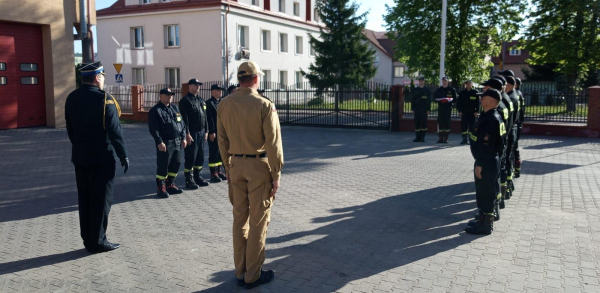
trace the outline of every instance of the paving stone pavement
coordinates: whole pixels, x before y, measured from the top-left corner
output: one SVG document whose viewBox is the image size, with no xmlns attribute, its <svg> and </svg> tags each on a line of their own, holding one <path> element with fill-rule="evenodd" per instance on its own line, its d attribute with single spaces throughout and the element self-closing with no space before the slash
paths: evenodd
<svg viewBox="0 0 600 293">
<path fill-rule="evenodd" d="M 600 197 L 600 144 L 598 140 L 552 137 L 526 137 L 522 140 L 523 174 L 516 182 L 516 190 L 492 236 L 477 237 L 461 232 L 475 211 L 472 159 L 468 147 L 458 145 L 459 135 L 451 135 L 451 145 L 436 145 L 434 135 L 428 135 L 426 144 L 412 144 L 412 133 L 322 128 L 283 127 L 286 163 L 280 191 L 274 205 L 267 243 L 267 268 L 276 270 L 276 281 L 252 292 L 599 292 L 600 224 L 598 213 Z M 68 139 L 64 129 L 37 128 L 0 131 L 0 226 L 0 292 L 236 292 L 245 290 L 236 287 L 233 270 L 231 230 L 232 214 L 224 182 L 165 199 L 155 197 L 155 157 L 153 142 L 145 125 L 124 125 L 131 162 L 130 171 L 125 175 L 117 168 L 115 201 L 111 211 L 108 233 L 109 240 L 123 244 L 122 248 L 109 253 L 90 255 L 83 248 L 79 233 L 76 189 Z"/>
</svg>

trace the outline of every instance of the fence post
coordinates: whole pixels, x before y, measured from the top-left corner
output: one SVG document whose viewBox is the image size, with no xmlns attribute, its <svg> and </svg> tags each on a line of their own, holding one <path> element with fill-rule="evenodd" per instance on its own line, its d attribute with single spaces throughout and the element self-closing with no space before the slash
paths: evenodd
<svg viewBox="0 0 600 293">
<path fill-rule="evenodd" d="M 133 114 L 137 114 L 142 108 L 143 102 L 143 86 L 139 85 L 133 85 L 131 86 L 132 104 L 132 112 Z"/>
<path fill-rule="evenodd" d="M 587 117 L 587 125 L 589 129 L 600 130 L 600 115 L 598 115 L 600 112 L 600 86 L 593 86 L 589 88 L 588 110 Z"/>
<path fill-rule="evenodd" d="M 400 132 L 400 125 L 403 118 L 404 106 L 404 85 L 393 85 L 390 90 L 390 98 L 392 107 L 391 112 L 392 117 L 391 118 L 391 132 Z"/>
<path fill-rule="evenodd" d="M 335 97 L 334 103 L 335 119 L 335 124 L 336 126 L 339 125 L 339 109 L 340 91 L 341 91 L 343 87 L 339 85 L 338 84 L 336 93 L 334 97 Z"/>
</svg>

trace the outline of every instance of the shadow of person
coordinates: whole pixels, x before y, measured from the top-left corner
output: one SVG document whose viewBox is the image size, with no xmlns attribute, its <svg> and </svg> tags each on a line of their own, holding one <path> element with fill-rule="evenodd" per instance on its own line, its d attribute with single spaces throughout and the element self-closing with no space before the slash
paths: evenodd
<svg viewBox="0 0 600 293">
<path fill-rule="evenodd" d="M 438 187 L 383 198 L 363 205 L 334 209 L 330 211 L 331 215 L 312 219 L 313 223 L 321 226 L 315 229 L 288 234 L 268 239 L 267 257 L 271 260 L 266 262 L 265 269 L 274 269 L 276 273 L 276 280 L 260 289 L 272 292 L 333 292 L 352 282 L 371 277 L 443 253 L 470 242 L 477 237 L 462 233 L 466 220 L 471 219 L 476 207 L 474 200 L 474 184 L 469 182 Z M 231 292 L 236 289 L 233 271 L 215 274 L 211 281 L 224 283 L 201 292 Z"/>
<path fill-rule="evenodd" d="M 59 263 L 66 262 L 90 256 L 91 254 L 84 249 L 78 249 L 80 250 L 71 251 L 63 253 L 56 254 L 26 259 L 10 262 L 4 263 L 0 263 L 0 275 L 10 274 L 13 273 L 41 267 L 58 264 Z"/>
</svg>

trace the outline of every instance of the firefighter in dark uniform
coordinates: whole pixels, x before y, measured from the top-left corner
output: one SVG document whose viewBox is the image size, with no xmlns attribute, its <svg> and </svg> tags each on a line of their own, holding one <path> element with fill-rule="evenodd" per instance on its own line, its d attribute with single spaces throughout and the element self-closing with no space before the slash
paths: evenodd
<svg viewBox="0 0 600 293">
<path fill-rule="evenodd" d="M 227 94 L 230 95 L 236 92 L 237 92 L 237 91 L 239 87 L 239 85 L 232 85 L 227 88 Z"/>
<path fill-rule="evenodd" d="M 448 78 L 444 76 L 442 80 L 443 85 L 434 92 L 434 99 L 438 104 L 438 119 L 437 117 L 439 139 L 437 143 L 448 143 L 448 139 L 450 131 L 451 119 L 451 115 L 452 107 L 455 102 L 457 97 L 456 90 L 448 85 Z"/>
<path fill-rule="evenodd" d="M 511 70 L 506 70 L 499 73 L 507 80 L 506 89 L 506 93 L 510 98 L 513 107 L 511 110 L 513 123 L 511 128 L 507 129 L 508 133 L 507 152 L 508 152 L 507 157 L 506 171 L 507 173 L 507 193 L 512 196 L 514 189 L 514 183 L 513 179 L 514 173 L 514 160 L 515 162 L 514 152 L 517 141 L 517 131 L 519 120 L 519 107 L 520 103 L 518 95 L 514 88 L 516 84 L 516 81 L 514 77 L 514 72 Z"/>
<path fill-rule="evenodd" d="M 208 129 L 209 165 L 211 176 L 210 181 L 217 183 L 227 179 L 223 172 L 222 166 L 223 164 L 219 150 L 217 136 L 217 108 L 221 100 L 221 98 L 225 89 L 216 84 L 211 86 L 211 97 L 207 102 L 207 113 Z"/>
<path fill-rule="evenodd" d="M 506 109 L 502 111 L 508 112 L 508 118 L 505 118 L 506 127 L 508 136 L 508 130 L 512 129 L 513 125 L 513 114 L 512 109 L 514 109 L 514 104 L 513 106 L 512 101 L 505 91 L 506 85 L 507 84 L 506 79 L 502 76 L 494 76 L 493 79 L 499 80 L 502 84 L 502 88 L 501 92 L 502 96 L 502 102 L 506 107 Z M 502 199 L 501 204 L 505 200 L 510 199 L 511 195 L 510 191 L 507 187 L 508 169 L 508 161 L 510 154 L 508 144 L 508 137 L 507 139 L 507 145 L 505 149 L 505 153 L 501 160 L 501 189 Z"/>
<path fill-rule="evenodd" d="M 461 144 L 469 144 L 468 136 L 470 131 L 473 131 L 475 122 L 479 113 L 480 99 L 478 95 L 477 96 L 478 91 L 472 88 L 473 84 L 471 80 L 465 81 L 465 89 L 460 92 L 458 99 L 457 105 L 457 109 L 461 118 L 461 127 L 462 139 Z"/>
<path fill-rule="evenodd" d="M 519 118 L 517 130 L 517 141 L 515 145 L 515 151 L 514 149 L 515 159 L 515 172 L 514 177 L 519 179 L 521 168 L 521 162 L 519 146 L 519 142 L 521 135 L 524 120 L 525 112 L 525 99 L 523 94 L 520 89 L 522 82 L 520 78 L 516 77 L 516 91 L 519 97 Z"/>
<path fill-rule="evenodd" d="M 148 118 L 148 124 L 150 133 L 154 139 L 157 150 L 157 170 L 156 174 L 157 192 L 157 196 L 161 198 L 168 198 L 170 194 L 181 194 L 183 191 L 176 186 L 175 181 L 178 174 L 181 163 L 181 157 L 180 150 L 187 146 L 185 125 L 179 110 L 176 105 L 172 104 L 172 98 L 174 94 L 169 88 L 160 89 L 160 101 L 149 111 Z"/>
<path fill-rule="evenodd" d="M 106 252 L 119 248 L 120 244 L 111 243 L 107 241 L 106 233 L 108 218 L 113 198 L 113 192 L 116 162 L 113 155 L 115 152 L 126 173 L 129 167 L 129 161 L 127 157 L 127 150 L 120 124 L 120 108 L 118 103 L 111 95 L 104 92 L 104 70 L 101 62 L 85 63 L 80 69 L 82 85 L 67 97 L 65 108 L 65 117 L 68 136 L 72 144 L 72 161 L 74 165 L 78 192 L 78 203 L 81 235 L 85 248 L 92 253 Z"/>
<path fill-rule="evenodd" d="M 425 135 L 427 131 L 427 123 L 428 117 L 431 107 L 431 91 L 425 87 L 425 81 L 424 77 L 419 77 L 419 86 L 412 89 L 410 93 L 411 99 L 411 107 L 414 114 L 415 129 L 416 137 L 412 142 L 424 142 Z"/>
<path fill-rule="evenodd" d="M 179 107 L 186 127 L 187 135 L 187 141 L 188 147 L 184 150 L 185 156 L 184 172 L 185 176 L 187 189 L 196 189 L 200 186 L 207 186 L 210 184 L 201 177 L 201 173 L 204 163 L 204 143 L 208 137 L 208 127 L 206 111 L 206 103 L 198 94 L 202 83 L 195 79 L 191 79 L 188 83 L 189 87 L 189 91 L 187 95 L 180 100 Z M 192 169 L 193 171 L 193 179 L 192 176 Z"/>
<path fill-rule="evenodd" d="M 470 234 L 477 234 L 490 235 L 493 229 L 495 202 L 497 201 L 497 195 L 499 190 L 500 162 L 499 158 L 504 148 L 504 135 L 506 132 L 505 125 L 497 110 L 498 105 L 501 99 L 501 93 L 493 89 L 489 89 L 482 94 L 481 103 L 483 111 L 476 124 L 474 131 L 470 134 L 471 144 L 471 152 L 475 160 L 474 169 L 476 192 L 476 199 L 477 205 L 481 212 L 478 220 L 464 230 Z"/>
</svg>

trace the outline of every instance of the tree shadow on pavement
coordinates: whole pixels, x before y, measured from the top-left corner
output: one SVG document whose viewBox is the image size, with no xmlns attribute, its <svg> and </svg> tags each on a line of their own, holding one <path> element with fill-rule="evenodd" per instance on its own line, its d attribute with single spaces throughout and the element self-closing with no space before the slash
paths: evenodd
<svg viewBox="0 0 600 293">
<path fill-rule="evenodd" d="M 463 233 L 465 226 L 464 221 L 472 218 L 475 210 L 474 195 L 474 183 L 468 182 L 447 186 L 437 187 L 384 198 L 362 205 L 333 209 L 330 216 L 315 218 L 311 221 L 321 227 L 308 231 L 302 231 L 267 239 L 268 248 L 266 254 L 269 259 L 266 263 L 265 269 L 273 269 L 277 272 L 275 281 L 259 289 L 265 292 L 334 292 L 352 282 L 371 277 L 387 271 L 408 265 L 414 262 L 432 257 L 470 242 L 477 237 Z M 233 270 L 214 274 L 211 282 L 225 282 L 215 287 L 201 292 L 234 292 L 236 288 Z"/>
</svg>

